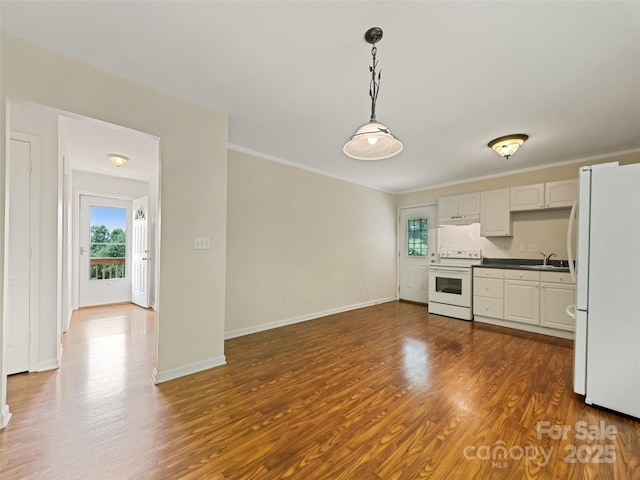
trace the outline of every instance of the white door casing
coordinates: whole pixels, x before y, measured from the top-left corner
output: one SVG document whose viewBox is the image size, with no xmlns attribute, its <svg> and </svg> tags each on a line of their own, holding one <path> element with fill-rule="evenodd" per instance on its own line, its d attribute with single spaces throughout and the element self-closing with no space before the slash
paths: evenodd
<svg viewBox="0 0 640 480">
<path fill-rule="evenodd" d="M 5 313 L 4 318 L 6 323 L 6 374 L 37 370 L 38 294 L 38 205 L 39 201 L 38 172 L 39 161 L 38 152 L 38 138 L 13 132 L 10 136 L 9 153 L 6 166 L 7 174 L 7 198 L 5 226 L 6 235 L 5 256 L 7 260 L 5 267 Z"/>
<path fill-rule="evenodd" d="M 132 302 L 142 307 L 149 308 L 149 267 L 148 262 L 151 261 L 149 245 L 148 226 L 148 195 L 140 198 L 133 200 L 132 207 L 132 213 L 133 217 L 132 222 L 131 260 L 132 266 L 131 272 L 132 276 Z"/>
<path fill-rule="evenodd" d="M 131 209 L 132 201 L 130 200 L 80 194 L 79 232 L 79 306 L 88 306 L 127 302 L 131 302 L 131 276 L 130 272 L 131 266 L 130 256 L 131 246 Z M 126 209 L 126 244 L 127 257 L 125 265 L 125 278 L 118 278 L 107 280 L 90 280 L 90 210 L 91 206 L 100 206 Z"/>
<path fill-rule="evenodd" d="M 399 298 L 401 299 L 423 303 L 428 303 L 429 264 L 435 261 L 437 257 L 437 218 L 435 205 L 406 208 L 401 208 L 399 215 L 399 250 L 398 254 L 399 262 Z M 409 220 L 425 217 L 428 228 L 428 245 L 426 255 L 410 255 L 408 244 L 409 237 L 408 230 Z"/>
</svg>

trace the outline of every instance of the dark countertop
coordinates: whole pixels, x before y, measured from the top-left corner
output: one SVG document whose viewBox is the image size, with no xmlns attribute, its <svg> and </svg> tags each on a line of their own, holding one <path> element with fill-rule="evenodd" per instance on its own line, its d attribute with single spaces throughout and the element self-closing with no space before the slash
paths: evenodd
<svg viewBox="0 0 640 480">
<path fill-rule="evenodd" d="M 542 271 L 559 272 L 569 272 L 568 261 L 566 260 L 559 260 L 553 259 L 549 261 L 548 266 L 543 266 L 542 260 L 507 258 L 483 258 L 481 265 L 474 265 L 474 268 L 488 268 L 505 269 L 528 270 Z"/>
</svg>

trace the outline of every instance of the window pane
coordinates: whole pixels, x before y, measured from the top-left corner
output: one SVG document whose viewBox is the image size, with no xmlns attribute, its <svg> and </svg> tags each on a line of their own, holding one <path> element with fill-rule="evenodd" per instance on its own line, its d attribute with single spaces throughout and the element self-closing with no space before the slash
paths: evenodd
<svg viewBox="0 0 640 480">
<path fill-rule="evenodd" d="M 408 243 L 407 248 L 408 256 L 427 256 L 428 244 L 428 226 L 426 217 L 418 218 L 409 219 L 407 225 L 407 233 Z"/>
<path fill-rule="evenodd" d="M 125 278 L 126 248 L 126 209 L 121 208 L 90 206 L 90 264 L 89 279 L 94 280 L 106 280 L 120 278 Z"/>
</svg>

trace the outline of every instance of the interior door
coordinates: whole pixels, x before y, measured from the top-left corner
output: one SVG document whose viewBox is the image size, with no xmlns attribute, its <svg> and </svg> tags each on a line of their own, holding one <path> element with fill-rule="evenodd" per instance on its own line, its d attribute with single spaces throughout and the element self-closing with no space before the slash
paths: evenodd
<svg viewBox="0 0 640 480">
<path fill-rule="evenodd" d="M 148 196 L 144 196 L 133 201 L 133 220 L 131 257 L 132 259 L 132 302 L 142 307 L 149 308 L 149 272 L 148 263 L 151 259 L 149 249 L 148 226 Z"/>
<path fill-rule="evenodd" d="M 7 169 L 7 174 L 9 181 L 8 218 L 8 231 L 7 279 L 7 310 L 6 373 L 11 374 L 29 371 L 30 337 L 30 269 L 31 263 L 30 232 L 30 168 L 31 146 L 29 142 L 11 138 Z"/>
<path fill-rule="evenodd" d="M 399 222 L 399 298 L 420 303 L 428 303 L 429 264 L 435 261 L 437 257 L 437 225 L 436 206 L 425 206 L 400 209 Z"/>
</svg>

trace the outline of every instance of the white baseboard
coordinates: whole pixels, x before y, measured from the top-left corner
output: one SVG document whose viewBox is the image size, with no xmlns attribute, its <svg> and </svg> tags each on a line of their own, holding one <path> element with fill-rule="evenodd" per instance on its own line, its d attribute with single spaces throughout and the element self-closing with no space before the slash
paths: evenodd
<svg viewBox="0 0 640 480">
<path fill-rule="evenodd" d="M 5 404 L 0 410 L 0 429 L 2 429 L 6 427 L 7 426 L 12 415 L 9 410 L 9 406 Z"/>
<path fill-rule="evenodd" d="M 188 375 L 226 364 L 226 357 L 223 355 L 202 361 L 194 363 L 177 368 L 161 372 L 159 372 L 154 368 L 152 375 L 152 379 L 155 384 L 158 384 Z"/>
<path fill-rule="evenodd" d="M 389 302 L 396 301 L 396 297 L 388 297 L 381 299 L 375 300 L 358 304 L 340 307 L 323 311 L 290 318 L 258 325 L 251 327 L 225 332 L 224 336 L 225 340 L 272 329 L 284 326 L 307 321 L 335 314 L 358 309 Z"/>
</svg>

